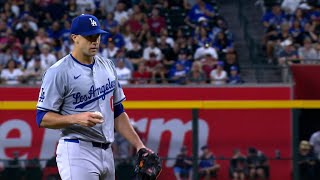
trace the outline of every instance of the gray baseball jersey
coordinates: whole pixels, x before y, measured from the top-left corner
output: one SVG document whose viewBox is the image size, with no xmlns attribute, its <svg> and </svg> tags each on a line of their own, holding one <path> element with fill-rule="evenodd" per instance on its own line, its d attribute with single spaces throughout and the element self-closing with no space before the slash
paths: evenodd
<svg viewBox="0 0 320 180">
<path fill-rule="evenodd" d="M 82 112 L 92 112 L 97 111 L 101 112 L 104 118 L 104 122 L 93 127 L 85 127 L 75 124 L 65 128 L 61 129 L 62 133 L 62 137 L 71 138 L 76 138 L 80 140 L 102 142 L 114 142 L 114 116 L 113 107 L 125 100 L 125 96 L 123 90 L 118 82 L 114 66 L 111 60 L 102 58 L 98 56 L 94 56 L 94 63 L 91 65 L 82 64 L 78 61 L 70 54 L 61 59 L 48 69 L 44 76 L 39 95 L 37 107 L 38 110 L 52 111 L 64 115 L 76 114 Z"/>
</svg>

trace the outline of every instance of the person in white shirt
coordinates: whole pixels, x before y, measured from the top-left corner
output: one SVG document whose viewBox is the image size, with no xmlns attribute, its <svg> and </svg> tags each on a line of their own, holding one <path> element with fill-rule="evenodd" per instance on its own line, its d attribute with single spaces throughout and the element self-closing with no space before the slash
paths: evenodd
<svg viewBox="0 0 320 180">
<path fill-rule="evenodd" d="M 114 13 L 114 21 L 115 19 L 118 23 L 119 22 L 120 25 L 123 25 L 129 18 L 128 12 L 125 10 L 126 6 L 127 5 L 123 2 L 119 1 L 116 6 Z"/>
<path fill-rule="evenodd" d="M 78 13 L 81 14 L 86 12 L 86 8 L 87 10 L 89 9 L 94 12 L 95 8 L 96 8 L 94 2 L 94 0 L 76 0 L 77 10 Z"/>
<path fill-rule="evenodd" d="M 57 62 L 57 59 L 55 55 L 51 53 L 50 52 L 50 46 L 47 44 L 43 44 L 45 45 L 42 45 L 40 49 L 41 53 L 40 56 L 42 67 L 45 67 L 43 68 L 47 69 L 55 63 Z"/>
<path fill-rule="evenodd" d="M 125 66 L 125 64 L 123 60 L 118 60 L 116 68 L 115 68 L 117 73 L 119 82 L 121 85 L 125 85 L 129 84 L 130 80 L 131 80 L 132 74 L 131 70 Z"/>
<path fill-rule="evenodd" d="M 21 69 L 17 68 L 16 62 L 13 60 L 9 60 L 6 68 L 2 70 L 0 77 L 2 82 L 5 84 L 12 85 L 16 85 L 21 83 L 23 79 L 23 71 L 22 73 Z"/>
<path fill-rule="evenodd" d="M 209 44 L 211 43 L 205 43 L 204 46 L 202 46 L 198 48 L 197 49 L 194 55 L 194 58 L 195 60 L 202 59 L 205 55 L 210 54 L 214 59 L 218 59 L 218 55 L 215 48 L 214 48 Z"/>
<path fill-rule="evenodd" d="M 42 80 L 42 77 L 46 69 L 45 68 L 41 62 L 40 56 L 36 56 L 35 58 L 31 60 L 31 61 L 28 65 L 27 69 L 24 72 L 24 77 L 26 80 L 28 84 L 37 84 L 37 85 L 41 84 Z"/>
<path fill-rule="evenodd" d="M 304 42 L 303 46 L 298 49 L 298 55 L 300 59 L 301 59 L 304 64 L 312 64 L 317 58 L 317 52 L 315 48 L 313 47 L 311 39 L 307 38 L 303 40 L 305 41 Z"/>
<path fill-rule="evenodd" d="M 159 61 L 162 59 L 162 55 L 161 51 L 157 46 L 156 48 L 156 43 L 155 39 L 151 38 L 149 40 L 148 38 L 147 45 L 148 45 L 145 49 L 144 47 L 143 54 L 143 58 L 146 62 L 147 61 L 150 59 L 150 54 L 153 53 L 156 55 L 156 60 Z"/>
<path fill-rule="evenodd" d="M 108 40 L 107 48 L 104 48 L 101 53 L 101 56 L 105 58 L 112 59 L 116 57 L 117 53 L 119 50 L 120 49 L 116 47 L 114 41 L 112 40 Z"/>
<path fill-rule="evenodd" d="M 217 85 L 221 85 L 226 84 L 227 80 L 227 72 L 223 69 L 224 65 L 223 61 L 218 61 L 217 66 L 218 67 L 210 72 L 211 84 Z"/>
</svg>

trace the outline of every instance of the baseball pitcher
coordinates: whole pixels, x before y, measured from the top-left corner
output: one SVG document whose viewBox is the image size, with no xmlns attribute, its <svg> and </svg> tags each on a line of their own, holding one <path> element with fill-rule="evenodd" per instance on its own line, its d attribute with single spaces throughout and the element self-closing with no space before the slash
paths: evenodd
<svg viewBox="0 0 320 180">
<path fill-rule="evenodd" d="M 43 78 L 38 100 L 36 122 L 41 127 L 61 130 L 61 137 L 58 144 L 56 152 L 56 159 L 60 175 L 63 180 L 115 180 L 115 172 L 114 161 L 111 148 L 111 144 L 114 140 L 114 129 L 129 141 L 137 150 L 137 164 L 136 171 L 140 177 L 147 179 L 155 179 L 159 174 L 161 170 L 161 163 L 158 156 L 152 151 L 145 147 L 131 125 L 122 103 L 125 99 L 124 92 L 118 81 L 114 66 L 111 60 L 100 57 L 96 55 L 99 49 L 100 39 L 101 34 L 108 33 L 100 29 L 100 25 L 98 19 L 91 15 L 83 14 L 73 19 L 71 27 L 71 37 L 74 43 L 74 48 L 70 54 L 65 56 L 48 69 Z"/>
</svg>

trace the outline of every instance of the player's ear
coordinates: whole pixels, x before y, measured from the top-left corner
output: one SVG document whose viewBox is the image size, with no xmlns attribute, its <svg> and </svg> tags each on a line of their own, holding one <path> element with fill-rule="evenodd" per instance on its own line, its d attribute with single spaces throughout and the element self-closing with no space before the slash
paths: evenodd
<svg viewBox="0 0 320 180">
<path fill-rule="evenodd" d="M 71 39 L 72 39 L 74 43 L 79 44 L 78 37 L 77 35 L 73 34 L 71 34 Z"/>
</svg>

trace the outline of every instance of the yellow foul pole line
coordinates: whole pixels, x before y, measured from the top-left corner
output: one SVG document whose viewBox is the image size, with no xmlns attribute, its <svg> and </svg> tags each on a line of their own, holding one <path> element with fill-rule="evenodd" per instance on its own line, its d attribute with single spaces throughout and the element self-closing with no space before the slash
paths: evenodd
<svg viewBox="0 0 320 180">
<path fill-rule="evenodd" d="M 126 101 L 123 103 L 126 109 L 227 109 L 286 109 L 290 109 L 294 108 L 299 109 L 320 109 L 320 100 L 205 100 L 201 101 L 191 100 L 186 101 Z M 37 102 L 35 101 L 0 101 L 0 110 L 35 110 Z"/>
</svg>

